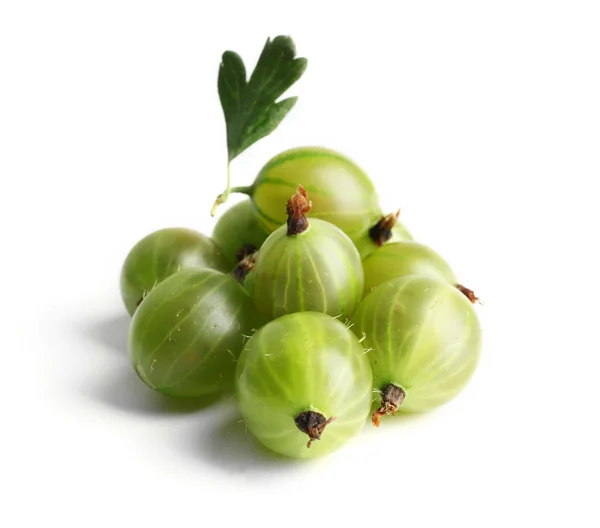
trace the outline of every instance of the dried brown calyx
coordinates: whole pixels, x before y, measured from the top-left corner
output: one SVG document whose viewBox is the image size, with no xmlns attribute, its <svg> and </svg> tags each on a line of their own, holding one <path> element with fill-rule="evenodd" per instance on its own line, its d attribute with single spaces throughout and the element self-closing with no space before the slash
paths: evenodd
<svg viewBox="0 0 600 528">
<path fill-rule="evenodd" d="M 306 215 L 312 208 L 312 202 L 307 199 L 307 193 L 303 186 L 299 184 L 296 193 L 287 201 L 287 213 L 288 217 L 287 224 L 287 235 L 291 236 L 299 234 L 307 230 L 309 224 Z"/>
<path fill-rule="evenodd" d="M 460 284 L 457 284 L 456 287 L 459 291 L 465 295 L 470 302 L 474 304 L 474 303 L 478 302 L 481 304 L 478 297 L 475 295 L 474 291 Z"/>
<path fill-rule="evenodd" d="M 373 424 L 378 428 L 380 424 L 380 418 L 386 415 L 395 414 L 406 397 L 406 393 L 402 388 L 390 383 L 383 388 L 381 392 L 381 407 L 373 414 L 372 419 Z"/>
<path fill-rule="evenodd" d="M 395 225 L 400 214 L 400 209 L 395 213 L 390 213 L 390 214 L 381 216 L 378 222 L 369 229 L 369 236 L 376 246 L 380 247 L 392 237 L 392 229 Z"/>
<path fill-rule="evenodd" d="M 327 419 L 320 413 L 312 411 L 305 411 L 296 416 L 295 423 L 299 430 L 308 435 L 309 439 L 306 447 L 309 448 L 314 440 L 320 440 L 322 434 L 326 426 L 335 420 L 335 418 L 331 417 Z"/>
<path fill-rule="evenodd" d="M 232 273 L 235 278 L 243 285 L 247 276 L 253 269 L 255 265 L 257 256 L 258 256 L 258 251 L 254 251 L 245 255 L 242 259 L 234 269 Z"/>
<path fill-rule="evenodd" d="M 239 263 L 240 262 L 247 256 L 251 255 L 256 252 L 258 248 L 253 244 L 244 244 L 238 251 L 236 254 L 236 259 Z"/>
</svg>

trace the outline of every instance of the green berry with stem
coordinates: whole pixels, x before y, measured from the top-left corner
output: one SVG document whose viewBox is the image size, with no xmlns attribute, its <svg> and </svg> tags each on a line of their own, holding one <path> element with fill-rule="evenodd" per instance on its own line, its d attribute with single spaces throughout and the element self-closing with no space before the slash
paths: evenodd
<svg viewBox="0 0 600 528">
<path fill-rule="evenodd" d="M 362 429 L 368 417 L 372 401 L 372 371 L 362 346 L 349 329 L 338 320 L 322 313 L 302 312 L 281 317 L 267 324 L 255 333 L 245 346 L 238 362 L 236 376 L 236 393 L 241 413 L 251 433 L 268 448 L 284 456 L 302 458 L 323 456 L 338 449 Z"/>
<path fill-rule="evenodd" d="M 374 376 L 374 388 L 381 393 L 381 405 L 373 416 L 373 424 L 379 425 L 380 417 L 398 412 L 419 412 L 426 411 L 447 403 L 461 392 L 474 373 L 479 360 L 482 342 L 480 323 L 471 302 L 452 285 L 434 278 L 413 275 L 398 278 L 383 284 L 365 298 L 360 304 L 353 318 L 352 332 L 364 340 L 363 344 L 367 349 Z"/>
<path fill-rule="evenodd" d="M 272 158 L 262 169 L 251 186 L 233 188 L 230 192 L 239 192 L 251 196 L 260 221 L 267 231 L 272 232 L 286 221 L 286 212 L 279 204 L 284 203 L 300 182 L 309 193 L 314 203 L 311 213 L 312 217 L 330 222 L 340 228 L 354 241 L 358 240 L 373 224 L 382 215 L 375 187 L 367 175 L 357 164 L 347 157 L 331 149 L 310 146 L 296 148 L 285 151 Z"/>
<path fill-rule="evenodd" d="M 359 254 L 352 242 L 340 229 L 328 222 L 306 216 L 312 205 L 303 186 L 299 185 L 296 194 L 287 202 L 288 222 L 271 234 L 258 253 L 251 275 L 252 290 L 256 307 L 264 318 L 273 319 L 286 314 L 304 311 L 314 311 L 326 313 L 332 316 L 350 317 L 361 298 L 363 287 L 363 272 Z"/>
</svg>

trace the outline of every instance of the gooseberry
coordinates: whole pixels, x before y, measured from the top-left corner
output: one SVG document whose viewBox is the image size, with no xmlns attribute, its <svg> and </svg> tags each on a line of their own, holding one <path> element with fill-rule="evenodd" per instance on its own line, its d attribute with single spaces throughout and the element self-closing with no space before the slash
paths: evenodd
<svg viewBox="0 0 600 528">
<path fill-rule="evenodd" d="M 131 325 L 129 339 L 130 359 L 140 378 L 151 388 L 168 395 L 193 397 L 218 393 L 233 386 L 236 359 L 241 351 L 245 337 L 250 335 L 260 324 L 250 297 L 244 288 L 230 275 L 207 269 L 185 269 L 164 280 L 147 296 L 134 315 Z"/>
<path fill-rule="evenodd" d="M 236 262 L 226 257 L 216 243 L 210 238 L 194 230 L 183 228 L 166 228 L 154 232 L 141 239 L 131 250 L 127 256 L 121 270 L 120 286 L 122 299 L 129 314 L 133 315 L 137 307 L 151 290 L 162 281 L 181 269 L 194 268 L 210 268 L 225 272 L 232 270 Z"/>
<path fill-rule="evenodd" d="M 265 319 L 273 319 L 285 314 L 304 311 L 316 311 L 347 318 L 352 314 L 361 297 L 363 289 L 363 272 L 359 254 L 352 242 L 339 228 L 328 222 L 311 217 L 309 222 L 305 214 L 311 210 L 311 204 L 303 187 L 299 184 L 297 193 L 288 201 L 288 222 L 270 235 L 259 251 L 249 280 L 257 309 Z"/>
<path fill-rule="evenodd" d="M 370 411 L 372 400 L 372 375 L 369 362 L 360 343 L 348 328 L 338 320 L 322 313 L 303 312 L 284 316 L 268 323 L 254 334 L 246 344 L 238 362 L 236 373 L 236 393 L 242 416 L 253 435 L 268 448 L 284 456 L 305 458 L 321 456 L 336 450 L 362 429 Z"/>
<path fill-rule="evenodd" d="M 315 203 L 311 217 L 327 221 L 339 227 L 353 240 L 361 236 L 381 214 L 376 191 L 372 182 L 362 169 L 346 156 L 329 149 L 318 147 L 301 147 L 282 152 L 270 160 L 258 174 L 252 186 L 232 188 L 232 192 L 240 192 L 250 195 L 259 216 L 259 220 L 268 232 L 274 231 L 282 224 L 286 222 L 285 210 L 281 207 L 301 182 Z"/>
<path fill-rule="evenodd" d="M 474 372 L 479 360 L 481 345 L 481 332 L 479 322 L 473 306 L 466 297 L 453 286 L 435 278 L 412 275 L 398 278 L 380 285 L 361 302 L 354 316 L 352 329 L 356 335 L 364 339 L 363 344 L 367 349 L 374 376 L 374 388 L 381 392 L 381 406 L 373 416 L 373 424 L 378 425 L 381 416 L 398 412 L 417 412 L 429 410 L 450 401 L 464 388 Z"/>
<path fill-rule="evenodd" d="M 218 245 L 230 261 L 234 260 L 239 261 L 247 254 L 255 250 L 259 249 L 269 234 L 259 223 L 257 213 L 255 212 L 251 201 L 247 199 L 236 204 L 225 212 L 218 220 L 212 232 L 212 238 Z"/>
<path fill-rule="evenodd" d="M 427 246 L 414 242 L 408 241 L 404 242 L 394 242 L 386 244 L 372 252 L 368 257 L 363 260 L 364 282 L 364 297 L 381 284 L 402 276 L 417 275 L 439 279 L 455 286 L 473 303 L 478 300 L 473 291 L 457 283 L 454 273 L 444 259 L 436 252 Z"/>
</svg>

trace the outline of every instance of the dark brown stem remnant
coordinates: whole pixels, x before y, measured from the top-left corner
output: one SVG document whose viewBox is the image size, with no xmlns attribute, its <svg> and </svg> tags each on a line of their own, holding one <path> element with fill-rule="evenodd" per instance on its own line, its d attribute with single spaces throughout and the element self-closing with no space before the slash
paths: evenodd
<svg viewBox="0 0 600 528">
<path fill-rule="evenodd" d="M 478 297 L 475 295 L 474 291 L 460 284 L 457 284 L 456 287 L 459 291 L 465 295 L 470 302 L 474 304 L 478 302 L 481 304 Z"/>
<path fill-rule="evenodd" d="M 235 278 L 243 285 L 247 276 L 253 269 L 259 252 L 255 251 L 246 255 L 242 259 L 234 269 L 232 273 Z"/>
<path fill-rule="evenodd" d="M 406 396 L 405 392 L 402 388 L 390 383 L 383 388 L 381 392 L 381 407 L 373 414 L 372 419 L 373 424 L 378 428 L 380 424 L 380 417 L 391 414 L 393 415 L 398 411 L 398 407 L 402 404 Z"/>
<path fill-rule="evenodd" d="M 320 440 L 322 434 L 326 426 L 335 420 L 335 417 L 331 417 L 327 419 L 320 413 L 312 411 L 305 411 L 296 416 L 295 423 L 299 430 L 308 435 L 309 439 L 306 447 L 309 448 L 314 440 Z"/>
<path fill-rule="evenodd" d="M 246 257 L 256 252 L 258 248 L 253 244 L 244 244 L 238 251 L 236 254 L 236 259 L 239 263 L 240 262 Z"/>
<path fill-rule="evenodd" d="M 392 229 L 395 225 L 400 214 L 400 209 L 397 212 L 382 216 L 376 224 L 369 229 L 369 236 L 376 246 L 380 247 L 392 237 Z"/>
<path fill-rule="evenodd" d="M 287 203 L 287 213 L 288 217 L 287 224 L 287 235 L 291 236 L 299 234 L 307 230 L 309 224 L 306 215 L 312 208 L 312 202 L 307 199 L 307 193 L 303 186 L 299 184 L 296 194 L 293 195 Z"/>
</svg>

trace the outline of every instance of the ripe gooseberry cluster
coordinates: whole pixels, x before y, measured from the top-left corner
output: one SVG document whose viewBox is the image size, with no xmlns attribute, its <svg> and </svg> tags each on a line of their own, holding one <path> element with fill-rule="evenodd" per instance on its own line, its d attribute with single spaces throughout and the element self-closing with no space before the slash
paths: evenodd
<svg viewBox="0 0 600 528">
<path fill-rule="evenodd" d="M 373 183 L 355 163 L 341 154 L 325 148 L 303 147 L 283 152 L 267 162 L 251 186 L 228 189 L 216 201 L 223 204 L 230 192 L 243 192 L 251 197 L 229 209 L 216 223 L 211 237 L 182 228 L 163 229 L 142 239 L 130 252 L 122 268 L 121 289 L 124 304 L 133 316 L 129 336 L 130 357 L 135 371 L 148 386 L 170 396 L 189 397 L 235 392 L 241 415 L 251 433 L 267 448 L 290 457 L 314 457 L 333 452 L 359 432 L 370 417 L 377 427 L 382 417 L 400 412 L 422 412 L 447 403 L 464 388 L 477 366 L 481 347 L 481 330 L 473 305 L 477 299 L 472 291 L 459 284 L 447 263 L 434 250 L 416 242 L 398 220 L 399 212 L 383 215 Z M 268 42 L 250 83 L 274 45 L 284 46 L 274 54 L 279 60 L 289 49 L 291 40 Z M 226 51 L 223 65 L 237 63 Z"/>
</svg>

